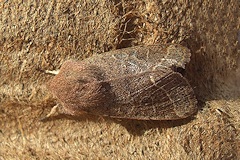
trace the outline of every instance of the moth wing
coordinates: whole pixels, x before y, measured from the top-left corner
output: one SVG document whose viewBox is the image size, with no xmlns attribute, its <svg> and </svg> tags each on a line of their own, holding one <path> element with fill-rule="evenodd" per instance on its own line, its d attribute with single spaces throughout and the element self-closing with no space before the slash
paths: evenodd
<svg viewBox="0 0 240 160">
<path fill-rule="evenodd" d="M 133 76 L 127 76 L 107 82 L 99 82 L 104 84 L 108 82 L 111 86 L 109 91 L 115 94 L 108 94 L 112 96 L 105 99 L 106 103 L 100 108 L 91 108 L 95 110 L 90 111 L 90 112 L 99 114 L 104 116 L 108 116 L 116 118 L 136 119 L 143 120 L 166 120 L 181 119 L 189 116 L 196 111 L 196 99 L 193 90 L 188 82 L 180 73 L 174 72 L 171 70 L 162 69 L 162 70 L 144 72 Z"/>
<path fill-rule="evenodd" d="M 156 64 L 160 64 L 168 68 L 181 68 L 185 69 L 185 64 L 189 62 L 190 60 L 191 54 L 189 49 L 178 44 L 170 44 L 162 45 L 156 44 L 158 45 L 153 45 L 141 47 L 134 47 L 130 50 L 126 50 L 125 52 L 130 55 L 132 54 L 130 53 L 135 53 L 134 56 L 135 56 L 140 60 L 145 60 L 152 63 Z"/>
<path fill-rule="evenodd" d="M 196 112 L 196 105 L 197 101 L 194 94 L 193 90 L 190 85 L 186 78 L 179 73 L 168 70 L 170 71 L 164 74 L 160 71 L 152 72 L 154 73 L 149 73 L 150 81 L 144 89 L 144 92 L 138 92 L 132 96 L 132 100 L 134 105 L 138 108 L 136 115 L 140 115 L 140 117 L 145 117 L 145 119 L 162 120 L 169 120 L 186 118 Z"/>
<path fill-rule="evenodd" d="M 190 50 L 187 48 L 177 44 L 171 44 L 167 47 L 166 51 L 167 50 L 165 58 L 166 59 L 173 63 L 175 68 L 181 68 L 185 69 L 185 64 L 188 63 L 189 63 L 191 55 Z"/>
</svg>

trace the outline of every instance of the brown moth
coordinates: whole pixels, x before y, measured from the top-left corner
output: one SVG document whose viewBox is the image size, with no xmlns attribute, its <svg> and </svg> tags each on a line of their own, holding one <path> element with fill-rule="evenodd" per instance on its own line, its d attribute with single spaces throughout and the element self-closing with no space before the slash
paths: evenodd
<svg viewBox="0 0 240 160">
<path fill-rule="evenodd" d="M 160 45 L 140 46 L 116 50 L 93 56 L 82 61 L 69 60 L 63 63 L 59 73 L 52 79 L 48 82 L 47 87 L 59 101 L 64 110 L 64 113 L 72 115 L 78 115 L 83 113 L 120 118 L 144 120 L 170 120 L 186 118 L 196 112 L 197 108 L 196 105 L 197 101 L 192 88 L 186 78 L 176 71 L 180 68 L 184 69 L 186 63 L 190 62 L 190 51 L 186 48 L 177 44 L 168 44 L 166 45 Z"/>
</svg>

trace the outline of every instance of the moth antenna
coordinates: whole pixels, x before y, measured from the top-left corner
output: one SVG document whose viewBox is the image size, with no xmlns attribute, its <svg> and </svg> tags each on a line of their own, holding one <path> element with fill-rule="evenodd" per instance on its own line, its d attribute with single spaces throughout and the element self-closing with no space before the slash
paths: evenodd
<svg viewBox="0 0 240 160">
<path fill-rule="evenodd" d="M 45 73 L 50 74 L 57 75 L 58 74 L 60 70 L 51 70 L 53 71 L 49 70 L 45 70 Z"/>
</svg>

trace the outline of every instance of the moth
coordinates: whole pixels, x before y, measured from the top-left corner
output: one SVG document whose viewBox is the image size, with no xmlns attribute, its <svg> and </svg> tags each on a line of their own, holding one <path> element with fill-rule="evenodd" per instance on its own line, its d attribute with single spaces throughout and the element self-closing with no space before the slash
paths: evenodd
<svg viewBox="0 0 240 160">
<path fill-rule="evenodd" d="M 63 63 L 58 74 L 47 83 L 47 87 L 54 96 L 56 97 L 63 108 L 63 112 L 70 115 L 89 114 L 119 118 L 143 120 L 172 120 L 186 118 L 196 112 L 197 108 L 196 106 L 197 102 L 194 92 L 188 81 L 178 70 L 185 69 L 185 64 L 190 61 L 190 51 L 186 48 L 178 44 L 167 44 L 163 45 L 157 44 L 158 45 L 139 46 L 116 50 L 96 55 L 81 61 L 69 60 Z"/>
</svg>

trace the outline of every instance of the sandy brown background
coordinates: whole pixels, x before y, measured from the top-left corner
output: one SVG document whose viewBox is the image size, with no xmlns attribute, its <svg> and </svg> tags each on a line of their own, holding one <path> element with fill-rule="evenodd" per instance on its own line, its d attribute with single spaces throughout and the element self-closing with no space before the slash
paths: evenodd
<svg viewBox="0 0 240 160">
<path fill-rule="evenodd" d="M 202 1 L 168 1 L 164 0 L 160 1 L 154 0 L 150 1 L 138 0 L 128 1 L 120 0 L 110 1 L 98 0 L 90 1 L 82 0 L 78 2 L 67 0 L 41 0 L 7 1 L 0 1 L 0 73 L 1 77 L 0 86 L 0 159 L 129 159 L 239 159 L 240 141 L 239 131 L 240 127 L 239 109 L 240 105 L 240 55 L 238 37 L 240 25 L 239 0 L 221 1 L 210 0 Z M 62 115 L 58 115 L 44 122 L 39 121 L 57 103 L 45 87 L 45 83 L 52 77 L 41 71 L 59 69 L 62 63 L 68 59 L 83 59 L 94 54 L 100 54 L 106 51 L 137 45 L 146 45 L 157 43 L 179 43 L 189 48 L 192 54 L 191 61 L 187 68 L 187 77 L 192 85 L 199 101 L 199 112 L 194 116 L 184 120 L 176 121 L 148 121 L 118 120 L 93 116 L 71 117 Z"/>
</svg>

